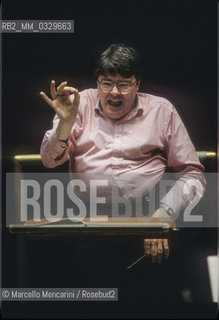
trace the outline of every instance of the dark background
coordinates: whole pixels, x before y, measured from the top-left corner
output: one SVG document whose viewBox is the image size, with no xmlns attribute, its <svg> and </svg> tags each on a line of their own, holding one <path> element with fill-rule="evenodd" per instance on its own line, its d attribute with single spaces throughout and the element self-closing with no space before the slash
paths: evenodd
<svg viewBox="0 0 219 320">
<path fill-rule="evenodd" d="M 95 87 L 93 72 L 98 52 L 110 44 L 116 42 L 121 42 L 135 47 L 139 52 L 143 60 L 144 76 L 140 90 L 167 98 L 175 105 L 184 122 L 197 149 L 201 150 L 216 151 L 217 119 L 216 91 L 217 69 L 216 63 L 217 25 L 217 1 L 209 0 L 179 1 L 138 1 L 120 0 L 94 1 L 73 0 L 69 1 L 3 1 L 2 8 L 2 19 L 73 19 L 75 23 L 75 34 L 2 34 L 3 102 L 3 159 L 11 159 L 15 154 L 34 153 L 39 153 L 41 141 L 46 130 L 50 128 L 54 113 L 38 94 L 41 90 L 49 93 L 50 80 L 55 79 L 57 83 L 66 80 L 73 86 L 80 90 L 90 87 Z"/>
</svg>

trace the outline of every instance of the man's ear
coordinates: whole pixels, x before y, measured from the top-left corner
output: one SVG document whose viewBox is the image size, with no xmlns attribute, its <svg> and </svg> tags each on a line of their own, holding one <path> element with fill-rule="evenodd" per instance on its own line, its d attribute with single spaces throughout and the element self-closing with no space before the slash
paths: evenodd
<svg viewBox="0 0 219 320">
<path fill-rule="evenodd" d="M 136 84 L 137 86 L 137 90 L 139 90 L 140 84 L 140 80 L 138 80 Z"/>
</svg>

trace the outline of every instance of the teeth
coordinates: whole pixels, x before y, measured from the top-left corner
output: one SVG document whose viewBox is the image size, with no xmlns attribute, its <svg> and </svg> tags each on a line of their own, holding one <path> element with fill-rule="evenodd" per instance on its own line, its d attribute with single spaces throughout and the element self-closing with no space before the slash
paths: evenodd
<svg viewBox="0 0 219 320">
<path fill-rule="evenodd" d="M 110 105 L 115 106 L 119 106 L 123 103 L 120 101 L 114 101 L 110 100 L 108 101 Z"/>
</svg>

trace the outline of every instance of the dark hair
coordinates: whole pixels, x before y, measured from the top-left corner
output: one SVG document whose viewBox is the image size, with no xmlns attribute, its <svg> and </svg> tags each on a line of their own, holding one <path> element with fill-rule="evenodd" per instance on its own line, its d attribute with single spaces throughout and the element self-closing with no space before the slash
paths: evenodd
<svg viewBox="0 0 219 320">
<path fill-rule="evenodd" d="M 134 75 L 138 81 L 141 77 L 142 71 L 141 73 L 140 59 L 138 54 L 136 50 L 123 44 L 112 44 L 103 52 L 101 54 L 97 62 L 97 66 L 95 72 L 96 80 L 100 74 L 106 76 L 109 74 L 114 75 L 119 74 L 124 77 L 130 77 Z"/>
</svg>

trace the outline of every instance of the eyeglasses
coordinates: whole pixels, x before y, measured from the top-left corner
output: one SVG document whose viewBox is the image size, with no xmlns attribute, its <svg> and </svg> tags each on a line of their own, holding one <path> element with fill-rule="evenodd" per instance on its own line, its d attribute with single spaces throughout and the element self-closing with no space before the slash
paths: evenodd
<svg viewBox="0 0 219 320">
<path fill-rule="evenodd" d="M 116 85 L 117 88 L 119 92 L 124 94 L 128 92 L 133 85 L 137 82 L 137 80 L 133 81 L 134 82 L 130 81 L 120 80 L 116 81 L 101 79 L 103 80 L 98 80 L 99 83 L 101 88 L 104 92 L 108 92 L 112 91 L 115 85 Z"/>
</svg>

